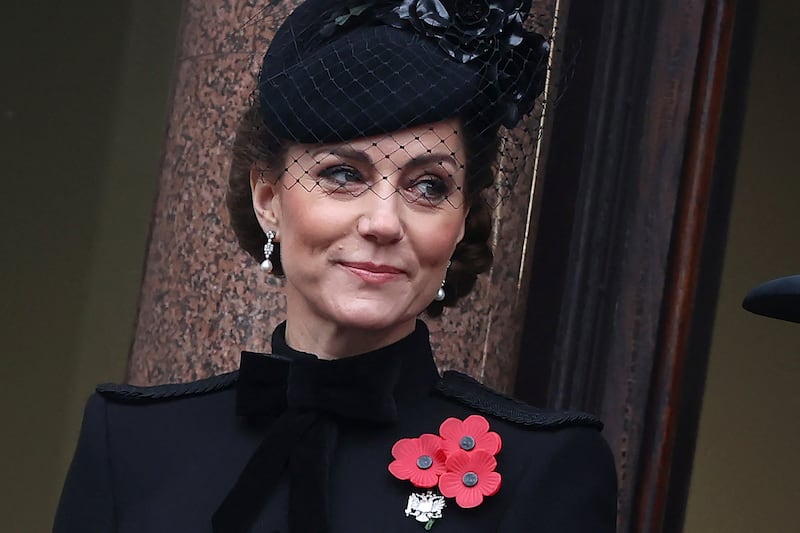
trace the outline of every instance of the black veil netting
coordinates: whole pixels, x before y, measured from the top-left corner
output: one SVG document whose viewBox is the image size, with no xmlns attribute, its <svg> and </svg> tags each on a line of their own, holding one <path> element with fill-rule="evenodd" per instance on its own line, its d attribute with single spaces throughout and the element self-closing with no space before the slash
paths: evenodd
<svg viewBox="0 0 800 533">
<path fill-rule="evenodd" d="M 399 193 L 410 202 L 458 207 L 480 198 L 495 205 L 511 195 L 518 179 L 531 178 L 544 105 L 542 95 L 547 80 L 551 46 L 552 16 L 531 13 L 531 0 L 306 0 L 283 21 L 264 56 L 254 100 L 261 119 L 252 121 L 268 140 L 267 148 L 280 153 L 288 142 L 310 145 L 300 157 L 283 158 L 284 168 L 277 169 L 287 187 L 300 185 L 309 190 L 320 188 L 331 193 L 360 195 L 369 191 L 384 197 Z M 342 151 L 318 149 L 320 145 L 334 148 L 357 139 L 382 140 L 369 156 L 403 160 L 422 151 L 442 153 L 446 147 L 457 161 L 457 170 L 451 165 L 438 164 L 438 172 L 409 179 L 391 175 L 370 176 L 342 158 Z M 336 161 L 345 162 L 334 172 L 319 176 L 321 166 L 329 167 Z M 395 143 L 385 138 L 414 127 L 413 137 L 398 135 Z M 449 119 L 450 128 L 423 128 Z M 394 190 L 376 184 L 387 180 L 395 185 Z M 465 152 L 455 158 L 459 138 Z M 464 173 L 463 179 L 455 179 L 456 170 Z"/>
</svg>

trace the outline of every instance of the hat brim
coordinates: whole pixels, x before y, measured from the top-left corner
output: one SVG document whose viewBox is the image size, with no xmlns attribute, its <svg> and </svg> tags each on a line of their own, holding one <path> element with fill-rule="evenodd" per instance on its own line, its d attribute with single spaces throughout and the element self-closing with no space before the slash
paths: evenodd
<svg viewBox="0 0 800 533">
<path fill-rule="evenodd" d="M 753 313 L 790 322 L 800 323 L 800 275 L 793 275 L 772 280 L 764 283 L 754 288 L 747 294 L 742 303 L 743 308 Z"/>
</svg>

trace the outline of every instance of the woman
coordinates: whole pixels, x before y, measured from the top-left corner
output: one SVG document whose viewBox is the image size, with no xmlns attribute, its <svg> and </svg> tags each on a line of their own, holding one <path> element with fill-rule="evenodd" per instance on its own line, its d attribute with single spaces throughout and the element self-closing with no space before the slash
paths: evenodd
<svg viewBox="0 0 800 533">
<path fill-rule="evenodd" d="M 483 531 L 603 532 L 614 531 L 616 484 L 613 462 L 595 419 L 585 414 L 542 411 L 508 400 L 458 373 L 437 374 L 425 325 L 416 318 L 425 310 L 433 316 L 465 294 L 491 262 L 488 209 L 480 194 L 492 183 L 500 125 L 511 126 L 531 108 L 543 82 L 544 39 L 522 28 L 530 2 L 446 2 L 419 0 L 344 3 L 330 0 L 308 0 L 287 19 L 273 40 L 262 67 L 258 100 L 246 114 L 236 140 L 228 206 L 241 246 L 261 261 L 263 269 L 286 277 L 287 319 L 272 335 L 272 356 L 243 352 L 240 371 L 194 383 L 153 387 L 101 386 L 88 403 L 82 433 L 57 514 L 55 531 L 200 532 L 290 531 L 295 533 L 400 531 Z"/>
</svg>

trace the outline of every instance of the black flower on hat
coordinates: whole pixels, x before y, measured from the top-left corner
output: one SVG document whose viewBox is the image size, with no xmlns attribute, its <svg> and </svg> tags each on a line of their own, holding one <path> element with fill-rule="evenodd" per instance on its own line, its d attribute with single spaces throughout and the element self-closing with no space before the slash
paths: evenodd
<svg viewBox="0 0 800 533">
<path fill-rule="evenodd" d="M 452 58 L 464 64 L 479 58 L 488 59 L 510 44 L 512 35 L 522 29 L 522 24 L 530 6 L 530 0 L 508 0 L 502 1 L 480 0 L 403 0 L 384 20 L 388 23 L 399 28 L 405 28 L 409 23 L 412 28 L 427 37 L 438 40 L 439 46 Z"/>
<path fill-rule="evenodd" d="M 526 36 L 520 40 L 519 44 L 501 57 L 496 65 L 491 65 L 486 68 L 490 70 L 496 67 L 497 72 L 488 76 L 490 80 L 494 80 L 501 95 L 499 103 L 502 107 L 502 123 L 508 127 L 513 127 L 521 117 L 527 114 L 533 109 L 536 97 L 543 91 L 546 79 L 547 63 L 550 47 L 549 43 L 543 36 L 528 31 Z"/>
<path fill-rule="evenodd" d="M 340 5 L 327 13 L 324 17 L 324 21 L 319 31 L 320 36 L 324 38 L 329 38 L 335 35 L 338 29 L 349 26 L 358 21 L 361 26 L 369 22 L 375 22 L 382 17 L 396 5 L 396 1 L 382 0 L 357 0 L 354 2 L 344 2 Z"/>
<path fill-rule="evenodd" d="M 460 63 L 476 65 L 483 78 L 484 95 L 496 105 L 500 123 L 508 127 L 514 127 L 520 118 L 531 111 L 535 103 L 535 99 L 544 87 L 549 44 L 543 36 L 524 28 L 532 0 L 402 0 L 398 1 L 376 0 L 355 0 L 339 6 L 326 15 L 320 34 L 322 38 L 329 38 L 356 25 L 384 24 L 406 31 L 413 31 L 435 42 L 447 56 Z"/>
<path fill-rule="evenodd" d="M 536 97 L 544 88 L 549 44 L 543 36 L 525 29 L 523 25 L 531 5 L 530 0 L 404 0 L 391 13 L 386 22 L 398 27 L 408 24 L 426 37 L 436 39 L 441 49 L 455 60 L 463 63 L 480 62 L 484 77 L 483 83 L 487 94 L 492 94 L 498 106 L 500 122 L 507 127 L 513 127 L 520 118 L 532 110 Z"/>
</svg>

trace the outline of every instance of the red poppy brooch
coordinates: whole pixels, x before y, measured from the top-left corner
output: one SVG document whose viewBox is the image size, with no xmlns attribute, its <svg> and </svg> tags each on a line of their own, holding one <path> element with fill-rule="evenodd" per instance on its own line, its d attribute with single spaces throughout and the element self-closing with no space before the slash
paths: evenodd
<svg viewBox="0 0 800 533">
<path fill-rule="evenodd" d="M 389 472 L 400 480 L 409 480 L 415 487 L 427 489 L 439 488 L 437 493 L 433 489 L 423 493 L 411 493 L 405 515 L 425 524 L 425 529 L 430 530 L 436 519 L 440 519 L 446 505 L 445 498 L 454 498 L 458 507 L 471 508 L 479 506 L 486 496 L 491 496 L 497 493 L 501 485 L 501 475 L 495 471 L 497 464 L 495 457 L 503 445 L 500 436 L 490 430 L 488 421 L 480 415 L 472 415 L 463 420 L 448 418 L 440 426 L 438 435 L 424 434 L 417 438 L 404 438 L 395 443 L 391 451 L 394 461 L 389 464 Z"/>
</svg>

